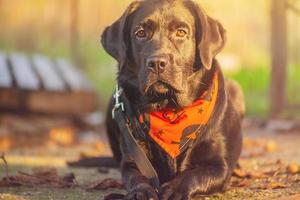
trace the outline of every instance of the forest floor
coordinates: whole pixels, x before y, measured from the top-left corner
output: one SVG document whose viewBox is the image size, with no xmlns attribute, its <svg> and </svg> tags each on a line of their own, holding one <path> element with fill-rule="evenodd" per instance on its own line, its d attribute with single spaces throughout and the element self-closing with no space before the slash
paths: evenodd
<svg viewBox="0 0 300 200">
<path fill-rule="evenodd" d="M 30 148 L 15 148 L 7 151 L 4 158 L 7 164 L 0 160 L 0 175 L 2 179 L 0 182 L 0 200 L 99 200 L 104 199 L 104 196 L 110 193 L 126 193 L 120 187 L 121 178 L 119 170 L 115 169 L 81 168 L 71 168 L 66 165 L 66 161 L 75 160 L 81 157 L 99 155 L 111 155 L 108 145 L 104 136 L 100 136 L 95 141 L 92 134 L 84 140 L 91 142 L 79 143 L 69 146 L 58 145 L 52 141 L 46 145 L 38 146 L 34 146 Z M 276 130 L 278 126 L 262 124 L 246 123 L 244 126 L 244 145 L 238 168 L 235 171 L 230 186 L 226 192 L 208 196 L 199 196 L 194 199 L 217 200 L 238 200 L 249 199 L 253 200 L 286 199 L 300 199 L 300 133 L 299 129 L 280 131 Z M 14 180 L 13 184 L 7 184 L 7 179 Z M 48 181 L 39 181 L 41 176 Z M 72 173 L 70 178 L 64 178 L 69 174 Z M 286 128 L 285 123 L 281 127 Z M 109 182 L 103 183 L 103 179 Z"/>
</svg>

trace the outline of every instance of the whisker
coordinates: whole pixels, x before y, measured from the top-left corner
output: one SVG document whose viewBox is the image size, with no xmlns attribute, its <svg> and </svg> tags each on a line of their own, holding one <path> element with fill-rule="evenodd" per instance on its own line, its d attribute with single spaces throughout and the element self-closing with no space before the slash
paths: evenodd
<svg viewBox="0 0 300 200">
<path fill-rule="evenodd" d="M 206 86 L 210 86 L 209 85 L 205 83 L 200 81 L 199 83 Z"/>
<path fill-rule="evenodd" d="M 174 98 L 172 96 L 171 99 L 172 101 L 177 108 L 178 104 Z"/>
</svg>

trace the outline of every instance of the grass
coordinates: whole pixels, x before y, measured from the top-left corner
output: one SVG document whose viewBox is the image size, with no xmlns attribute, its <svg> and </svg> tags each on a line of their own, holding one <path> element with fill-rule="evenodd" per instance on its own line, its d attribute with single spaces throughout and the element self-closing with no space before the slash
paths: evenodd
<svg viewBox="0 0 300 200">
<path fill-rule="evenodd" d="M 105 53 L 103 49 L 99 47 L 94 53 L 95 49 L 91 47 L 85 48 L 85 50 L 88 51 L 88 56 L 85 57 L 85 62 L 87 63 L 86 67 L 86 71 L 87 75 L 89 78 L 94 84 L 97 90 L 101 96 L 103 104 L 102 103 L 102 108 L 105 108 L 115 86 L 115 82 L 117 70 L 117 62 Z"/>
<path fill-rule="evenodd" d="M 265 67 L 259 67 L 257 68 L 243 68 L 239 71 L 231 74 L 227 74 L 226 77 L 229 77 L 239 82 L 242 88 L 245 96 L 246 104 L 246 110 L 248 116 L 258 116 L 261 118 L 267 117 L 269 109 L 268 96 L 269 92 L 268 91 L 269 83 L 270 79 L 269 74 L 269 70 Z"/>
<path fill-rule="evenodd" d="M 248 116 L 264 118 L 268 116 L 269 112 L 269 103 L 270 99 L 269 97 L 270 75 L 270 69 L 265 66 L 258 66 L 260 67 L 248 68 L 243 68 L 239 71 L 235 73 L 227 74 L 225 75 L 238 81 L 242 87 L 244 92 L 246 103 L 247 114 Z M 300 100 L 300 94 L 299 92 L 300 84 L 298 80 L 300 80 L 300 66 L 295 65 L 291 65 L 288 67 L 287 90 L 287 100 L 289 104 L 299 104 Z M 290 111 L 284 113 L 285 117 L 300 117 L 297 111 L 290 110 Z"/>
</svg>

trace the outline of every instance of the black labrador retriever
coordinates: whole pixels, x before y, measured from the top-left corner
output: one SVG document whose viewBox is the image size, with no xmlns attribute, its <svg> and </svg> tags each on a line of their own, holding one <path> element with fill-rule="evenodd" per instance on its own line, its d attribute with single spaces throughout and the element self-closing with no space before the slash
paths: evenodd
<svg viewBox="0 0 300 200">
<path fill-rule="evenodd" d="M 160 199 L 165 200 L 190 199 L 197 194 L 210 194 L 216 192 L 223 191 L 229 181 L 240 154 L 242 144 L 241 123 L 244 113 L 243 95 L 239 86 L 233 81 L 224 81 L 220 67 L 215 57 L 223 48 L 226 40 L 225 31 L 220 23 L 207 15 L 196 1 L 188 0 L 144 0 L 131 3 L 121 18 L 105 30 L 102 36 L 102 43 L 105 50 L 119 62 L 119 68 L 117 81 L 124 91 L 140 123 L 146 123 L 147 139 L 137 136 L 136 139 L 157 172 L 161 185 L 159 191 L 155 190 L 148 180 L 140 171 L 126 149 L 131 147 L 124 145 L 123 134 L 111 113 L 114 103 L 113 98 L 107 114 L 107 131 L 115 158 L 120 162 L 123 180 L 128 193 L 124 199 Z"/>
</svg>

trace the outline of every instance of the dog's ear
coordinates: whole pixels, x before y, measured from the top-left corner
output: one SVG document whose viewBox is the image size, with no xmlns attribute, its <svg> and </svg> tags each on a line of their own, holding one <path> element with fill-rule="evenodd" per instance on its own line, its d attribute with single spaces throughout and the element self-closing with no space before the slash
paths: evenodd
<svg viewBox="0 0 300 200">
<path fill-rule="evenodd" d="M 197 44 L 198 51 L 202 65 L 208 70 L 211 68 L 214 57 L 224 48 L 226 41 L 226 32 L 222 25 L 217 21 L 207 15 L 198 3 L 193 1 L 186 1 L 194 16 L 195 16 Z"/>
<path fill-rule="evenodd" d="M 106 28 L 102 34 L 101 38 L 101 42 L 103 47 L 106 51 L 108 53 L 119 62 L 119 68 L 121 69 L 124 64 L 126 64 L 127 56 L 127 47 L 126 34 L 129 34 L 127 25 L 129 16 L 135 12 L 138 8 L 141 2 L 142 1 L 133 1 L 128 7 L 121 17 L 115 22 L 110 26 Z"/>
</svg>

